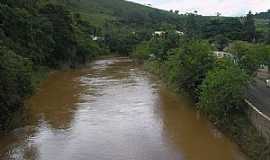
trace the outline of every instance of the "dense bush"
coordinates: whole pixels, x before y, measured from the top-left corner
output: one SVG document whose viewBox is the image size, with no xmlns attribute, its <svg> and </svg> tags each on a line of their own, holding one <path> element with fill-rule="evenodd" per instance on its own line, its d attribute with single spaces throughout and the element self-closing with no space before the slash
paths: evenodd
<svg viewBox="0 0 270 160">
<path fill-rule="evenodd" d="M 116 53 L 122 55 L 129 55 L 132 51 L 136 44 L 138 44 L 138 42 L 136 38 L 136 36 L 131 33 L 127 31 L 110 31 L 112 32 L 107 32 L 105 35 L 105 43 L 108 47 L 112 53 Z"/>
<path fill-rule="evenodd" d="M 222 51 L 227 47 L 228 47 L 230 40 L 226 37 L 222 35 L 218 35 L 214 37 L 215 38 L 210 39 L 210 41 L 215 47 L 218 51 Z"/>
<path fill-rule="evenodd" d="M 53 47 L 54 47 L 54 51 L 49 55 L 49 60 L 51 61 L 48 61 L 49 65 L 55 67 L 60 64 L 67 62 L 72 63 L 76 56 L 76 43 L 74 31 L 72 18 L 71 17 L 71 13 L 63 7 L 64 6 L 58 5 L 48 4 L 39 10 L 41 16 L 45 17 L 49 20 L 52 25 L 53 30 L 52 37 L 55 43 Z"/>
<path fill-rule="evenodd" d="M 168 61 L 165 62 L 164 68 L 164 72 L 163 76 L 170 82 L 168 83 L 174 84 L 177 88 L 179 90 L 183 89 L 184 91 L 190 93 L 195 99 L 197 96 L 197 89 L 204 79 L 208 71 L 214 67 L 215 62 L 215 58 L 211 48 L 209 44 L 205 42 L 201 41 L 191 41 L 184 44 L 181 48 L 175 49 L 170 51 Z"/>
<path fill-rule="evenodd" d="M 158 72 L 165 81 L 170 85 L 174 87 L 176 91 L 183 91 L 188 93 L 196 99 L 197 99 L 198 95 L 197 91 L 198 87 L 204 79 L 208 71 L 214 67 L 215 63 L 215 57 L 213 53 L 212 48 L 209 43 L 205 42 L 206 41 L 184 39 L 177 36 L 173 36 L 173 34 L 168 34 L 163 38 L 153 38 L 151 41 L 142 43 L 135 48 L 133 55 L 137 58 L 148 60 L 147 65 L 146 63 L 147 68 L 156 73 Z"/>
<path fill-rule="evenodd" d="M 137 59 L 146 60 L 149 58 L 151 53 L 150 46 L 149 42 L 145 41 L 141 43 L 136 46 L 133 51 L 132 56 L 133 57 Z"/>
<path fill-rule="evenodd" d="M 156 35 L 152 37 L 149 41 L 144 41 L 137 45 L 133 50 L 133 56 L 137 58 L 147 59 L 150 58 L 154 59 L 160 62 L 161 63 L 167 60 L 169 55 L 169 50 L 171 50 L 180 47 L 183 41 L 183 37 L 180 36 L 173 31 L 167 31 L 164 35 L 160 36 Z"/>
<path fill-rule="evenodd" d="M 226 60 L 220 62 L 216 68 L 208 72 L 206 78 L 200 87 L 199 101 L 199 105 L 200 109 L 210 117 L 212 121 L 224 123 L 230 120 L 232 113 L 236 113 L 240 111 L 240 107 L 243 102 L 248 80 L 248 75 L 242 71 L 240 67 L 234 64 L 230 60 Z"/>
<path fill-rule="evenodd" d="M 242 40 L 243 34 L 243 26 L 238 18 L 224 18 L 218 17 L 209 21 L 207 24 L 202 27 L 203 32 L 202 33 L 204 38 L 210 39 L 215 37 L 219 35 L 221 35 L 226 38 L 232 40 Z"/>
<path fill-rule="evenodd" d="M 4 129 L 8 127 L 11 118 L 14 113 L 22 108 L 24 98 L 28 96 L 32 93 L 33 88 L 31 79 L 32 69 L 31 62 L 28 60 L 16 54 L 12 51 L 4 47 L 0 47 L 0 129 Z"/>
<path fill-rule="evenodd" d="M 101 52 L 100 45 L 91 39 L 91 34 L 93 29 L 89 23 L 82 20 L 79 14 L 74 14 L 62 5 L 46 3 L 40 5 L 38 0 L 26 0 L 18 2 L 14 0 L 10 1 L 2 0 L 0 3 L 0 84 L 0 130 L 3 129 L 8 128 L 10 120 L 15 112 L 23 108 L 23 102 L 25 97 L 31 94 L 33 87 L 32 83 L 36 83 L 38 78 L 32 72 L 33 69 L 37 74 L 40 68 L 56 68 L 64 66 L 71 67 L 85 63 L 90 60 Z M 38 74 L 38 77 L 44 77 Z"/>
<path fill-rule="evenodd" d="M 231 52 L 233 54 L 236 61 L 240 67 L 241 68 L 245 70 L 249 75 L 254 75 L 261 64 L 269 65 L 270 50 L 269 46 L 258 44 L 252 44 L 245 42 L 239 41 L 237 41 L 230 45 L 229 52 Z"/>
</svg>

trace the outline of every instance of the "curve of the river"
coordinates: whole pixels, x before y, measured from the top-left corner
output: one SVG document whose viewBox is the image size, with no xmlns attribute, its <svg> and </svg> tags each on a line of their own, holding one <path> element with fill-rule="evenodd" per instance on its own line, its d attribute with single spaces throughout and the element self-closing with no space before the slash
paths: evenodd
<svg viewBox="0 0 270 160">
<path fill-rule="evenodd" d="M 80 69 L 57 72 L 50 74 L 47 80 L 43 82 L 37 93 L 27 102 L 28 108 L 28 125 L 24 127 L 17 129 L 9 134 L 0 136 L 0 159 L 29 160 L 146 160 L 241 160 L 245 158 L 236 145 L 227 138 L 214 127 L 208 121 L 193 110 L 184 99 L 172 93 L 155 78 L 136 65 L 130 60 L 126 58 L 109 58 L 102 60 L 97 60 L 87 67 Z"/>
</svg>

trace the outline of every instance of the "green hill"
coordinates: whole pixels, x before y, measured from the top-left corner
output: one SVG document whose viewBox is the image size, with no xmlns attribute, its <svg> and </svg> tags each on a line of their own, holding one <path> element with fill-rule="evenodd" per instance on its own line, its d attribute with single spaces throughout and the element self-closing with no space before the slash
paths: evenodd
<svg viewBox="0 0 270 160">
<path fill-rule="evenodd" d="M 111 1 L 105 0 L 71 0 L 71 4 L 76 7 L 73 9 L 77 9 L 86 19 L 92 20 L 95 22 L 101 22 L 98 24 L 101 24 L 105 22 L 104 20 L 114 21 L 114 20 L 128 23 L 131 22 L 137 24 L 149 24 L 154 22 L 154 24 L 162 22 L 159 20 L 162 20 L 163 22 L 172 23 L 176 24 L 176 21 L 179 21 L 180 16 L 177 15 L 166 11 L 156 9 L 138 4 L 121 0 L 109 0 Z"/>
<path fill-rule="evenodd" d="M 141 30 L 151 32 L 155 30 L 162 30 L 175 29 L 180 30 L 185 32 L 189 32 L 191 26 L 192 27 L 196 28 L 201 37 L 208 39 L 221 34 L 232 40 L 241 40 L 242 35 L 241 31 L 243 26 L 241 26 L 240 17 L 227 17 L 205 16 L 196 15 L 195 17 L 189 16 L 187 14 L 181 15 L 170 12 L 131 2 L 123 0 L 54 0 L 54 2 L 65 4 L 71 10 L 80 14 L 84 20 L 88 21 L 92 25 L 97 28 L 103 30 L 106 25 L 110 25 L 111 28 L 118 28 L 115 30 L 127 30 L 130 32 L 137 31 L 135 32 L 140 32 Z M 264 35 L 268 28 L 269 19 L 269 12 L 256 13 L 255 15 L 257 31 L 260 37 Z M 192 25 L 186 24 L 190 22 L 193 23 Z M 191 20 L 190 21 L 190 17 L 195 19 Z"/>
<path fill-rule="evenodd" d="M 80 13 L 83 19 L 89 21 L 93 25 L 97 27 L 103 27 L 107 23 L 122 24 L 126 24 L 133 27 L 140 27 L 144 26 L 145 27 L 158 28 L 162 26 L 167 24 L 176 25 L 182 20 L 183 16 L 177 15 L 177 14 L 166 11 L 153 8 L 139 4 L 123 0 L 51 0 L 50 2 L 61 4 L 65 4 L 69 9 L 75 12 Z"/>
</svg>

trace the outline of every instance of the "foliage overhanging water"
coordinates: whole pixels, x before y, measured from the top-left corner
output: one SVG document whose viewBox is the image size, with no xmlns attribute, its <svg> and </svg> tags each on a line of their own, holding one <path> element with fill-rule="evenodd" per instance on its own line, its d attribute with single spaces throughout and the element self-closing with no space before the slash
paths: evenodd
<svg viewBox="0 0 270 160">
<path fill-rule="evenodd" d="M 157 80 L 126 58 L 111 58 L 97 61 L 87 68 L 53 73 L 49 77 L 41 86 L 40 90 L 26 103 L 29 105 L 28 118 L 31 125 L 18 129 L 7 135 L 0 136 L 0 159 L 20 159 L 57 160 L 133 160 L 218 160 L 238 160 L 245 159 L 243 154 L 239 151 L 238 147 L 221 133 L 206 120 L 189 107 L 185 100 L 174 94 L 167 89 Z"/>
</svg>

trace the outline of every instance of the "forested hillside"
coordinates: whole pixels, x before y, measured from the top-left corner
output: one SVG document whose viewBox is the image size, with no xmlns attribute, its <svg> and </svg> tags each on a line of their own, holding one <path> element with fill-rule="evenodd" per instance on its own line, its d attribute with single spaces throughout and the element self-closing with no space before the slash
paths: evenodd
<svg viewBox="0 0 270 160">
<path fill-rule="evenodd" d="M 270 10 L 269 10 L 266 12 L 256 13 L 254 17 L 255 17 L 256 21 L 257 32 L 259 32 L 259 34 L 264 34 L 268 32 L 270 27 Z"/>
<path fill-rule="evenodd" d="M 178 25 L 180 20 L 178 15 L 172 13 L 152 8 L 134 3 L 121 0 L 109 0 L 111 1 L 103 0 L 69 0 L 68 3 L 72 10 L 81 13 L 82 16 L 90 20 L 94 25 L 99 26 L 106 24 L 104 23 L 113 22 L 121 22 L 128 25 L 138 26 L 142 26 L 154 28 L 154 27 L 161 26 L 162 22 L 163 23 L 173 24 Z"/>
<path fill-rule="evenodd" d="M 152 38 L 152 30 L 164 28 L 170 25 L 174 28 L 178 25 L 179 16 L 171 13 L 128 2 L 120 0 L 106 1 L 108 0 L 72 0 L 68 1 L 64 0 L 1 0 L 0 3 L 0 101 L 0 129 L 6 129 L 12 126 L 14 114 L 23 108 L 23 102 L 25 98 L 31 95 L 44 71 L 45 70 L 74 67 L 87 62 L 97 56 L 111 52 L 128 55 L 132 50 L 133 46 L 143 40 Z"/>
<path fill-rule="evenodd" d="M 72 67 L 82 64 L 90 60 L 97 55 L 105 53 L 105 49 L 96 42 L 91 39 L 89 35 L 91 31 L 90 23 L 81 20 L 79 15 L 71 12 L 64 6 L 56 4 L 45 3 L 38 0 L 1 0 L 0 7 L 0 93 L 0 129 L 8 128 L 12 122 L 13 114 L 22 108 L 24 99 L 32 93 L 33 91 L 36 80 L 40 74 L 41 70 L 53 68 Z"/>
<path fill-rule="evenodd" d="M 256 32 L 253 38 L 247 36 L 246 17 L 223 17 L 219 15 L 210 17 L 202 16 L 197 12 L 192 13 L 180 14 L 176 11 L 171 11 L 169 12 L 153 8 L 122 0 L 113 0 L 109 1 L 103 0 L 69 0 L 65 2 L 69 8 L 75 12 L 80 13 L 81 17 L 96 27 L 96 34 L 110 37 L 110 34 L 116 33 L 123 36 L 116 37 L 118 40 L 133 32 L 136 32 L 136 39 L 141 40 L 150 39 L 154 31 L 160 31 L 177 30 L 182 31 L 188 34 L 193 34 L 200 38 L 209 39 L 213 41 L 220 41 L 221 35 L 226 40 L 236 40 L 253 41 L 254 37 L 259 42 L 266 41 L 268 37 L 267 33 L 269 21 L 268 12 L 258 13 L 254 15 L 256 28 Z M 253 17 L 252 13 L 247 13 L 248 17 Z M 114 47 L 113 51 L 117 51 L 116 47 Z M 64 3 L 61 1 L 56 1 L 59 3 Z M 130 50 L 123 50 L 125 51 L 131 51 Z"/>
<path fill-rule="evenodd" d="M 157 30 L 169 30 L 167 29 L 181 30 L 184 28 L 185 18 L 184 16 L 180 16 L 177 14 L 153 8 L 122 0 L 113 0 L 109 1 L 105 0 L 70 0 L 65 3 L 68 8 L 74 12 L 79 13 L 83 19 L 91 24 L 95 29 L 94 35 L 104 37 L 104 42 L 111 52 L 123 54 L 127 54 L 131 52 L 133 47 L 141 41 L 148 40 L 152 38 L 152 33 Z M 54 1 L 57 3 L 63 3 L 60 1 Z"/>
</svg>

